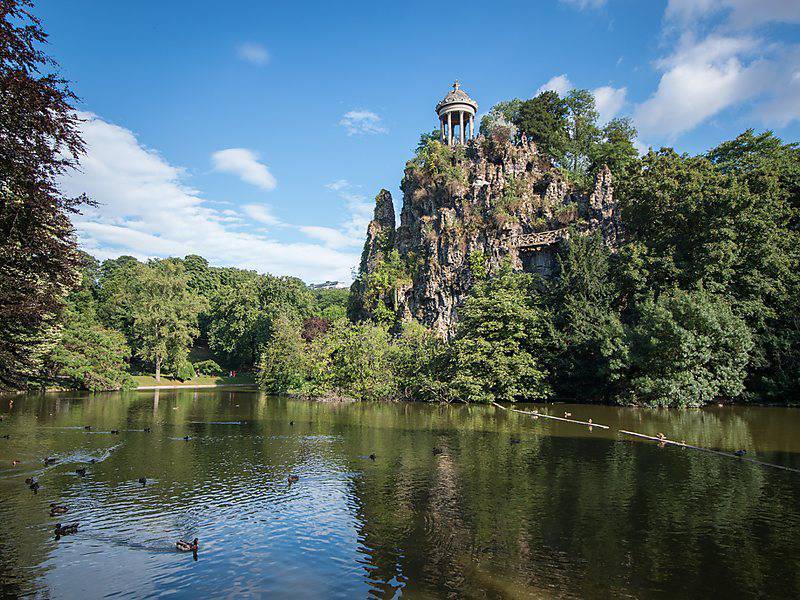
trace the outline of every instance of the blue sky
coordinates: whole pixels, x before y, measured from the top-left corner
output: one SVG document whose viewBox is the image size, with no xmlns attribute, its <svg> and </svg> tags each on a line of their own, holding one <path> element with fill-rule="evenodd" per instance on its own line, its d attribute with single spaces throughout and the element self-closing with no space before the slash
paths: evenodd
<svg viewBox="0 0 800 600">
<path fill-rule="evenodd" d="M 699 153 L 749 127 L 774 129 L 784 140 L 800 140 L 800 3 L 793 0 L 556 0 L 536 2 L 459 3 L 463 8 L 446 23 L 431 3 L 325 3 L 185 0 L 124 2 L 38 0 L 35 9 L 51 36 L 49 49 L 80 96 L 89 151 L 80 171 L 64 177 L 65 192 L 88 192 L 101 205 L 74 219 L 82 245 L 100 259 L 129 253 L 141 258 L 199 253 L 214 263 L 300 276 L 307 281 L 348 280 L 357 260 L 374 197 L 383 186 L 392 192 L 399 212 L 402 170 L 421 133 L 436 126 L 434 107 L 456 77 L 479 104 L 479 116 L 502 99 L 531 97 L 540 89 L 588 88 L 595 92 L 603 116 L 631 115 L 639 129 L 641 147 L 671 145 L 684 152 Z"/>
</svg>

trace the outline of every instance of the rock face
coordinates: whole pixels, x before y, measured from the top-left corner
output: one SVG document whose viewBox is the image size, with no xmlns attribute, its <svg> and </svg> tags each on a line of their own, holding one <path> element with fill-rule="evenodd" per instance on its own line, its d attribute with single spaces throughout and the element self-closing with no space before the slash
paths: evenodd
<svg viewBox="0 0 800 600">
<path fill-rule="evenodd" d="M 370 306 L 364 306 L 364 291 L 377 267 L 395 249 L 408 272 L 392 290 L 393 308 L 402 320 L 416 319 L 446 337 L 453 334 L 458 310 L 474 281 L 472 269 L 479 264 L 491 274 L 508 261 L 513 268 L 550 276 L 554 275 L 556 246 L 573 235 L 600 230 L 606 243 L 613 249 L 620 235 L 618 207 L 614 201 L 610 170 L 604 168 L 597 174 L 591 194 L 580 194 L 573 191 L 560 172 L 538 153 L 536 146 L 524 139 L 517 143 L 478 136 L 465 147 L 448 148 L 439 144 L 431 144 L 406 166 L 402 187 L 404 193 L 400 227 L 395 231 L 391 195 L 383 189 L 376 199 L 375 219 L 369 225 L 358 278 L 353 287 L 351 315 L 364 318 L 370 314 Z"/>
</svg>

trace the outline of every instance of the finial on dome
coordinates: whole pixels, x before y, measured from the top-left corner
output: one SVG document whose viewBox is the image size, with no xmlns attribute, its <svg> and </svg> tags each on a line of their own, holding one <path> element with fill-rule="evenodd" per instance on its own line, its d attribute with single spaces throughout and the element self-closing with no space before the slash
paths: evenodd
<svg viewBox="0 0 800 600">
<path fill-rule="evenodd" d="M 453 84 L 452 86 L 454 91 L 457 91 L 460 87 L 460 83 L 458 79 L 456 79 Z"/>
</svg>

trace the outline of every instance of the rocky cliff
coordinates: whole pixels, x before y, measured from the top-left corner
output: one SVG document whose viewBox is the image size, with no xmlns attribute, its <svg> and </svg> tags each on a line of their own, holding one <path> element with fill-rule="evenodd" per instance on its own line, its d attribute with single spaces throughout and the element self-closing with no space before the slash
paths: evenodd
<svg viewBox="0 0 800 600">
<path fill-rule="evenodd" d="M 558 170 L 526 140 L 516 143 L 479 136 L 463 147 L 449 147 L 432 141 L 420 148 L 417 157 L 407 163 L 402 184 L 403 202 L 400 227 L 396 230 L 391 194 L 383 189 L 376 199 L 375 219 L 369 225 L 359 275 L 353 286 L 351 314 L 358 318 L 373 316 L 376 308 L 389 309 L 402 320 L 416 319 L 445 336 L 453 333 L 458 310 L 473 283 L 472 269 L 477 265 L 491 273 L 507 261 L 516 269 L 554 275 L 556 247 L 571 236 L 599 230 L 607 244 L 613 248 L 619 236 L 618 208 L 613 199 L 611 175 L 607 168 L 597 174 L 591 193 L 576 193 Z"/>
</svg>

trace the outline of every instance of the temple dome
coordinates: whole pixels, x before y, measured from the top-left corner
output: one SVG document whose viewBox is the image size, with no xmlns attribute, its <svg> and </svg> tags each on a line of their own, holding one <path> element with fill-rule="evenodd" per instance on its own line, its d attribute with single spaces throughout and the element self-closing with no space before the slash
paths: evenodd
<svg viewBox="0 0 800 600">
<path fill-rule="evenodd" d="M 472 107 L 473 111 L 477 112 L 478 105 L 464 90 L 460 89 L 460 84 L 458 80 L 456 80 L 453 85 L 453 89 L 436 105 L 436 112 L 440 114 L 442 110 L 449 106 L 458 104 L 463 105 L 465 104 Z"/>
</svg>

